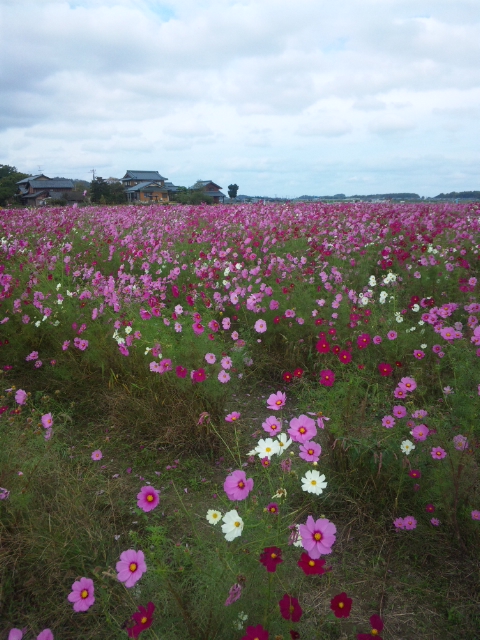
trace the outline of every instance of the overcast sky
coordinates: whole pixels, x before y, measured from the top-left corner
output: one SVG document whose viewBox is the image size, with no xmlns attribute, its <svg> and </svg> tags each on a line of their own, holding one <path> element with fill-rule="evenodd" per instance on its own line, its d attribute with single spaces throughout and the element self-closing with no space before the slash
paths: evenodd
<svg viewBox="0 0 480 640">
<path fill-rule="evenodd" d="M 407 191 L 430 197 L 441 192 L 480 189 L 480 0 L 30 0 L 0 0 L 0 164 L 10 164 L 27 173 L 42 171 L 49 176 L 91 179 L 91 168 L 101 177 L 122 177 L 127 169 L 157 170 L 175 184 L 189 186 L 199 179 L 211 179 L 221 185 L 226 195 L 229 183 L 238 183 L 240 194 L 280 196 L 381 193 Z"/>
</svg>

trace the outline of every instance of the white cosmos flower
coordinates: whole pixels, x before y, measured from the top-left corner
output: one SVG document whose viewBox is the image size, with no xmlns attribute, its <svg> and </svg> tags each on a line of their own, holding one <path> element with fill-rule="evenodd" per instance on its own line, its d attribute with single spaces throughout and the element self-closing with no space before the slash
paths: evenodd
<svg viewBox="0 0 480 640">
<path fill-rule="evenodd" d="M 288 438 L 287 434 L 283 433 L 282 433 L 278 435 L 278 445 L 279 449 L 278 454 L 281 455 L 292 443 L 292 439 Z"/>
<path fill-rule="evenodd" d="M 242 534 L 244 523 L 242 519 L 239 515 L 236 510 L 231 510 L 223 516 L 222 520 L 225 524 L 221 527 L 227 541 L 231 541 Z"/>
<path fill-rule="evenodd" d="M 320 475 L 319 471 L 315 470 L 309 470 L 303 478 L 301 479 L 302 483 L 302 490 L 313 494 L 320 495 L 327 486 L 327 482 L 325 482 L 325 475 Z"/>
<path fill-rule="evenodd" d="M 255 450 L 261 459 L 266 457 L 270 459 L 274 454 L 278 454 L 280 450 L 279 442 L 270 438 L 260 439 Z"/>
<path fill-rule="evenodd" d="M 410 441 L 406 440 L 402 442 L 401 447 L 401 451 L 407 455 L 414 449 L 415 449 L 415 445 Z"/>
<path fill-rule="evenodd" d="M 218 523 L 221 519 L 222 515 L 220 511 L 210 509 L 207 512 L 206 518 L 209 523 L 214 525 Z"/>
</svg>

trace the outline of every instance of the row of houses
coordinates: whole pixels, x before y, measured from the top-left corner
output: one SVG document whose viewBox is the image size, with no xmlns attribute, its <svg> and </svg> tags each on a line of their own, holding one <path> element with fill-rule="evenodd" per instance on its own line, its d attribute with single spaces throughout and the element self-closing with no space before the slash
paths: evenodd
<svg viewBox="0 0 480 640">
<path fill-rule="evenodd" d="M 158 202 L 165 203 L 170 201 L 179 188 L 156 171 L 128 170 L 120 181 L 124 188 L 128 203 L 149 203 Z M 18 189 L 17 195 L 18 199 L 22 204 L 38 206 L 47 203 L 49 198 L 53 199 L 62 198 L 68 201 L 79 201 L 83 199 L 82 195 L 75 191 L 73 181 L 68 179 L 53 179 L 41 174 L 22 179 L 17 183 Z M 210 180 L 199 180 L 189 189 L 201 192 L 207 196 L 212 197 L 215 203 L 224 202 L 225 196 L 221 191 L 222 187 Z"/>
</svg>

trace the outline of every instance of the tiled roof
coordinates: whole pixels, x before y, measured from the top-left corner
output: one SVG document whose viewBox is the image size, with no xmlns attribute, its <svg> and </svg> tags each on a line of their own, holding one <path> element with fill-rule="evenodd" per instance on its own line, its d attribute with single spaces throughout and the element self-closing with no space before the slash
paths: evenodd
<svg viewBox="0 0 480 640">
<path fill-rule="evenodd" d="M 164 180 L 166 179 L 157 172 L 159 171 L 145 171 L 131 170 L 127 170 L 126 174 L 122 180 L 125 180 L 129 178 L 139 180 L 145 181 L 150 180 Z"/>
<path fill-rule="evenodd" d="M 149 188 L 164 191 L 164 192 L 168 190 L 167 187 L 163 187 L 154 181 L 143 181 L 126 189 L 125 188 L 125 192 L 133 192 L 143 190 Z"/>
<path fill-rule="evenodd" d="M 60 179 L 38 180 L 31 179 L 27 182 L 29 182 L 30 186 L 34 188 L 43 188 L 47 189 L 56 188 L 60 188 L 73 189 L 74 187 L 73 181 L 68 179 Z"/>
<path fill-rule="evenodd" d="M 220 186 L 215 183 L 211 180 L 197 180 L 197 182 L 191 187 L 189 188 L 194 189 L 203 189 L 206 185 L 211 184 L 220 188 L 222 188 Z"/>
</svg>

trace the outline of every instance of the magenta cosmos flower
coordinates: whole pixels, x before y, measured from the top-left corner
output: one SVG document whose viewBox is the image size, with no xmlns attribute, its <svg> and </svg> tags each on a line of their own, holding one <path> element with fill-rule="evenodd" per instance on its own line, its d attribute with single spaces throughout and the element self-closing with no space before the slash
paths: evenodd
<svg viewBox="0 0 480 640">
<path fill-rule="evenodd" d="M 159 497 L 160 491 L 157 490 L 150 486 L 143 486 L 137 496 L 137 506 L 143 510 L 144 512 L 148 512 L 154 509 L 159 503 Z"/>
<path fill-rule="evenodd" d="M 403 377 L 398 385 L 399 388 L 406 392 L 410 392 L 414 391 L 417 387 L 417 385 L 414 379 L 410 377 Z"/>
<path fill-rule="evenodd" d="M 438 459 L 440 460 L 446 457 L 447 453 L 446 452 L 443 448 L 439 447 L 433 447 L 431 451 L 431 455 L 433 459 Z"/>
<path fill-rule="evenodd" d="M 91 459 L 95 461 L 101 460 L 103 456 L 101 450 L 95 450 L 91 455 Z"/>
<path fill-rule="evenodd" d="M 480 511 L 476 510 L 474 510 L 471 512 L 471 516 L 473 520 L 480 520 Z"/>
<path fill-rule="evenodd" d="M 421 424 L 416 426 L 412 429 L 411 434 L 414 438 L 414 439 L 418 441 L 422 441 L 426 440 L 427 436 L 428 436 L 429 430 L 424 424 Z"/>
<path fill-rule="evenodd" d="M 404 524 L 404 528 L 407 530 L 411 530 L 416 528 L 417 524 L 417 523 L 416 519 L 412 516 L 405 516 L 403 520 Z"/>
<path fill-rule="evenodd" d="M 314 420 L 303 414 L 297 418 L 293 418 L 290 422 L 290 429 L 288 429 L 288 433 L 291 437 L 293 441 L 303 443 L 310 441 L 317 433 L 317 429 Z"/>
<path fill-rule="evenodd" d="M 406 416 L 407 412 L 405 407 L 401 405 L 397 405 L 393 407 L 393 414 L 395 417 L 400 419 Z"/>
<path fill-rule="evenodd" d="M 309 462 L 318 462 L 319 458 L 321 454 L 321 446 L 315 442 L 311 441 L 312 442 L 307 442 L 303 443 L 300 447 L 300 452 L 299 454 L 300 458 Z"/>
<path fill-rule="evenodd" d="M 147 569 L 143 551 L 127 550 L 120 555 L 120 561 L 116 563 L 117 577 L 119 581 L 124 583 L 127 588 L 133 587 Z"/>
<path fill-rule="evenodd" d="M 321 518 L 315 521 L 312 516 L 308 516 L 306 524 L 302 524 L 298 527 L 301 538 L 302 545 L 312 559 L 317 559 L 322 555 L 327 555 L 331 553 L 331 548 L 336 539 L 336 528 L 334 524 L 327 519 Z"/>
<path fill-rule="evenodd" d="M 225 420 L 228 422 L 234 422 L 238 420 L 240 418 L 241 414 L 237 412 L 232 412 L 225 417 Z"/>
<path fill-rule="evenodd" d="M 267 407 L 271 410 L 280 410 L 285 406 L 286 402 L 286 394 L 279 391 L 274 394 L 271 394 L 267 400 Z"/>
<path fill-rule="evenodd" d="M 95 601 L 94 594 L 94 584 L 92 580 L 88 578 L 83 577 L 78 581 L 74 582 L 72 585 L 72 591 L 68 596 L 69 602 L 73 603 L 73 609 L 77 612 L 86 612 Z"/>
<path fill-rule="evenodd" d="M 54 640 L 54 636 L 51 630 L 49 629 L 45 629 L 37 636 L 37 640 Z"/>
<path fill-rule="evenodd" d="M 323 370 L 320 372 L 320 376 L 319 383 L 324 386 L 333 386 L 335 380 L 335 376 L 334 371 L 326 369 L 328 370 Z"/>
<path fill-rule="evenodd" d="M 248 495 L 253 488 L 254 482 L 252 478 L 247 479 L 244 471 L 240 470 L 236 470 L 226 478 L 224 485 L 224 489 L 227 495 L 230 500 L 242 500 L 246 499 Z"/>
<path fill-rule="evenodd" d="M 41 418 L 41 422 L 43 426 L 43 427 L 47 429 L 52 427 L 53 423 L 52 413 L 49 413 L 44 415 Z"/>
<path fill-rule="evenodd" d="M 385 416 L 382 420 L 382 425 L 387 428 L 391 428 L 395 425 L 395 421 L 393 417 L 391 416 Z"/>
<path fill-rule="evenodd" d="M 15 397 L 15 401 L 20 405 L 24 405 L 26 401 L 27 397 L 27 393 L 24 390 L 20 389 L 16 391 Z"/>
<path fill-rule="evenodd" d="M 12 628 L 9 633 L 8 640 L 22 640 L 23 636 L 23 631 L 19 629 L 15 628 Z"/>
</svg>

